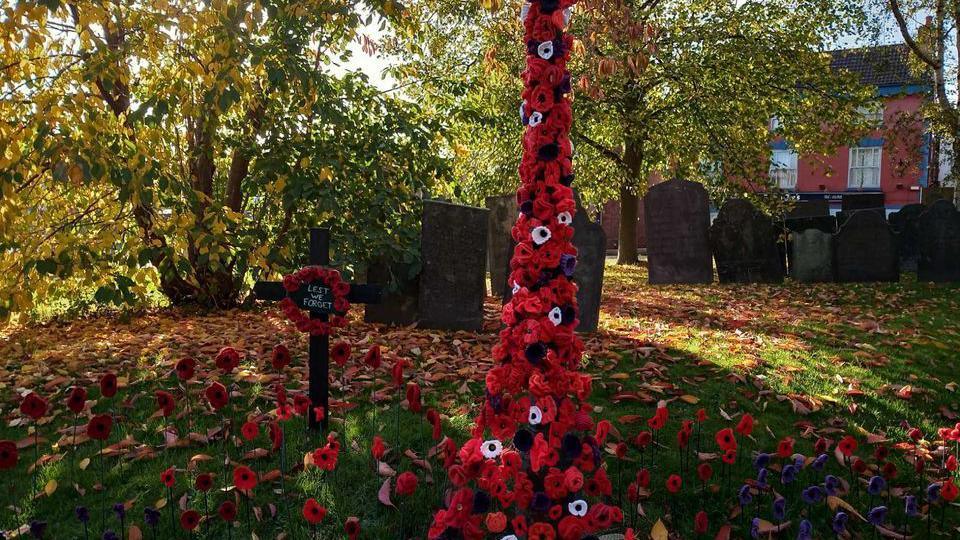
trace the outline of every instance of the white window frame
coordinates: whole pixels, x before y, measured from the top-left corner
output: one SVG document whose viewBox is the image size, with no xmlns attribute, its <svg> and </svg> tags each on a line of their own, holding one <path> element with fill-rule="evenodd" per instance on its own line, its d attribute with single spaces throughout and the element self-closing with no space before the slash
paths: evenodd
<svg viewBox="0 0 960 540">
<path fill-rule="evenodd" d="M 882 147 L 877 146 L 873 147 L 853 147 L 849 148 L 848 180 L 847 184 L 849 189 L 880 189 L 881 185 L 882 155 Z"/>
<path fill-rule="evenodd" d="M 770 162 L 769 173 L 770 178 L 775 181 L 778 187 L 785 190 L 795 190 L 797 185 L 797 169 L 798 157 L 797 153 L 792 150 L 786 149 L 778 149 L 773 150 Z"/>
<path fill-rule="evenodd" d="M 877 103 L 872 105 L 858 107 L 858 112 L 871 127 L 880 128 L 884 125 L 884 108 L 882 103 Z"/>
<path fill-rule="evenodd" d="M 781 123 L 780 118 L 776 116 L 772 116 L 769 123 L 769 128 L 771 132 L 775 131 L 780 127 Z"/>
</svg>

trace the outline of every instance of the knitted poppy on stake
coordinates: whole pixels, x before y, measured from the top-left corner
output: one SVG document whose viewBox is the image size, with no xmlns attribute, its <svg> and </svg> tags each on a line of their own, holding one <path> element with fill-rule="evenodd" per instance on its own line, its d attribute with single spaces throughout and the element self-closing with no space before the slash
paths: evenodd
<svg viewBox="0 0 960 540">
<path fill-rule="evenodd" d="M 447 467 L 456 487 L 446 497 L 444 508 L 436 513 L 428 535 L 433 539 L 467 539 L 527 537 L 577 540 L 608 529 L 622 520 L 622 510 L 603 501 L 612 490 L 603 465 L 601 449 L 610 423 L 594 424 L 587 401 L 591 390 L 591 377 L 577 372 L 584 345 L 573 331 L 577 325 L 576 285 L 571 282 L 577 253 L 572 243 L 575 206 L 572 183 L 570 76 L 566 66 L 574 39 L 565 31 L 575 0 L 536 0 L 525 4 L 521 12 L 527 55 L 520 117 L 525 127 L 517 202 L 521 213 L 511 233 L 517 244 L 511 262 L 512 299 L 503 307 L 502 320 L 506 324 L 492 353 L 496 364 L 486 375 L 486 405 L 475 421 L 471 440 L 447 459 Z M 496 505 L 508 518 L 486 519 Z"/>
</svg>

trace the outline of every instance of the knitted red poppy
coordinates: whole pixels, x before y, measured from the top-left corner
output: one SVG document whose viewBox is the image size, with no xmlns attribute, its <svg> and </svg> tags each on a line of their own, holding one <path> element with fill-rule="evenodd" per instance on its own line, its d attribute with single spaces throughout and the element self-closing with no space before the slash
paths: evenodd
<svg viewBox="0 0 960 540">
<path fill-rule="evenodd" d="M 350 285 L 341 280 L 341 275 L 337 270 L 318 266 L 309 266 L 283 277 L 283 286 L 289 295 L 298 292 L 302 286 L 314 283 L 320 283 L 329 288 L 333 295 L 333 313 L 327 322 L 311 318 L 309 314 L 301 309 L 289 296 L 280 301 L 279 306 L 281 310 L 299 331 L 316 336 L 331 334 L 336 328 L 340 328 L 346 325 L 346 320 L 344 316 L 351 306 L 347 297 L 350 291 Z"/>
</svg>

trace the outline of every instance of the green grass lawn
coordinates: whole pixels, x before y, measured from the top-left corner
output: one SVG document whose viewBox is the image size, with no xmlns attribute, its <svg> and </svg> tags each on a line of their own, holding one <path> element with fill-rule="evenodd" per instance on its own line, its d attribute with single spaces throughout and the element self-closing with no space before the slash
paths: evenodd
<svg viewBox="0 0 960 540">
<path fill-rule="evenodd" d="M 755 474 L 746 457 L 728 473 L 722 490 L 717 460 L 714 486 L 703 493 L 688 468 L 683 492 L 674 498 L 662 497 L 665 476 L 682 471 L 674 440 L 679 423 L 704 407 L 711 418 L 701 427 L 703 452 L 714 452 L 713 433 L 751 412 L 758 424 L 747 449 L 773 449 L 782 436 L 797 438 L 796 451 L 809 454 L 818 435 L 836 440 L 846 432 L 858 436 L 865 456 L 872 449 L 865 444 L 868 433 L 902 442 L 908 424 L 929 433 L 956 420 L 954 351 L 960 350 L 958 288 L 905 281 L 895 285 L 826 285 L 648 287 L 643 268 L 607 267 L 601 332 L 588 338 L 584 369 L 593 374 L 596 417 L 610 419 L 620 437 L 631 439 L 645 424 L 659 400 L 668 400 L 671 420 L 661 436 L 664 449 L 643 456 L 653 475 L 653 494 L 641 502 L 643 515 L 626 512 L 644 537 L 659 518 L 683 538 L 692 537 L 692 515 L 701 508 L 709 509 L 712 532 L 728 517 L 737 537 L 745 523 L 734 503 L 736 488 Z M 279 319 L 254 312 L 192 314 L 164 311 L 122 321 L 98 318 L 5 329 L 0 380 L 5 396 L 0 437 L 30 443 L 29 429 L 18 424 L 16 392 L 31 387 L 50 397 L 54 413 L 40 426 L 42 465 L 37 471 L 36 490 L 58 484 L 50 494 L 31 499 L 33 446 L 22 447 L 20 467 L 2 472 L 4 507 L 0 525 L 9 531 L 36 518 L 48 522 L 46 538 L 85 538 L 73 510 L 80 504 L 91 510 L 90 539 L 102 535 L 100 508 L 107 507 L 106 527 L 120 532 L 120 522 L 110 508 L 117 502 L 129 503 L 125 525 L 138 525 L 149 539 L 153 531 L 143 523 L 145 507 L 162 506 L 157 538 L 187 537 L 171 523 L 170 507 L 204 509 L 203 496 L 192 489 L 192 477 L 201 472 L 221 473 L 222 441 L 218 435 L 208 444 L 165 447 L 161 420 L 153 417 L 153 390 L 177 386 L 169 368 L 181 355 L 191 354 L 208 367 L 215 349 L 231 343 L 248 352 L 240 373 L 232 379 L 237 419 L 244 413 L 265 414 L 273 409 L 266 350 L 285 339 L 302 361 L 305 341 Z M 330 511 L 318 538 L 343 538 L 343 521 L 352 515 L 361 519 L 365 538 L 422 537 L 441 496 L 444 479 L 438 460 L 420 461 L 431 444 L 429 424 L 403 409 L 397 422 L 394 396 L 387 393 L 378 408 L 369 406 L 370 371 L 352 369 L 344 379 L 357 407 L 345 415 L 335 411 L 333 429 L 343 434 L 339 468 L 332 473 L 299 470 L 305 453 L 324 443 L 322 435 L 307 433 L 300 418 L 287 423 L 285 498 L 276 479 L 256 488 L 251 520 L 258 538 L 311 536 L 299 512 L 306 497 L 317 497 Z M 410 372 L 424 387 L 425 402 L 445 415 L 444 433 L 462 443 L 482 396 L 483 380 L 496 330 L 496 302 L 489 301 L 487 332 L 478 334 L 379 328 L 353 321 L 347 335 L 357 352 L 376 342 L 416 364 Z M 110 443 L 127 434 L 135 440 L 124 459 L 111 455 L 105 458 L 104 491 L 99 490 L 100 470 L 95 443 L 50 448 L 74 423 L 61 403 L 75 380 L 90 388 L 95 412 L 115 411 L 122 421 Z M 385 461 L 394 471 L 416 471 L 422 483 L 410 499 L 392 497 L 399 510 L 382 505 L 376 496 L 386 476 L 376 474 L 368 448 L 377 433 L 393 448 Z M 238 501 L 239 517 L 229 536 L 248 539 L 245 497 L 215 489 L 207 497 L 213 517 L 194 536 L 226 539 L 227 526 L 215 516 L 215 506 L 226 498 Z M 279 455 L 243 460 L 245 452 L 270 445 L 263 434 L 252 444 L 232 439 L 228 455 L 264 474 L 279 467 Z M 97 399 L 96 379 L 110 368 L 131 381 L 114 402 Z M 640 453 L 632 448 L 623 463 L 608 455 L 608 475 L 624 489 L 639 465 Z M 195 412 L 174 422 L 182 435 L 190 422 L 195 433 L 207 433 L 223 424 L 217 414 L 200 413 Z M 788 504 L 794 538 L 798 519 L 826 520 L 827 508 Z M 902 487 L 924 484 L 900 457 L 894 457 Z M 172 500 L 160 485 L 160 472 L 172 465 L 179 470 Z M 769 519 L 770 494 L 757 498 L 748 513 Z M 302 365 L 288 372 L 291 391 L 304 385 Z M 860 491 L 851 501 L 863 513 L 872 502 Z M 902 518 L 902 507 L 892 500 L 893 523 Z M 947 528 L 960 524 L 948 511 Z M 380 387 L 389 376 L 383 368 L 378 376 Z M 834 460 L 834 475 L 847 474 Z M 332 397 L 341 393 L 338 377 Z"/>
</svg>

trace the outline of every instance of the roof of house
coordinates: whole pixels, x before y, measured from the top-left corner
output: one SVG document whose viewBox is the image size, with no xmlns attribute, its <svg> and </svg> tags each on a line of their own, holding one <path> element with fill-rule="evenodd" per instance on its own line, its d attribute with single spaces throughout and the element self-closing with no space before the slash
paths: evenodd
<svg viewBox="0 0 960 540">
<path fill-rule="evenodd" d="M 847 70 L 857 73 L 860 77 L 861 83 L 880 87 L 895 86 L 930 85 L 929 75 L 913 73 L 910 69 L 908 63 L 910 51 L 906 44 L 887 45 L 831 51 L 831 67 L 835 70 Z"/>
</svg>

